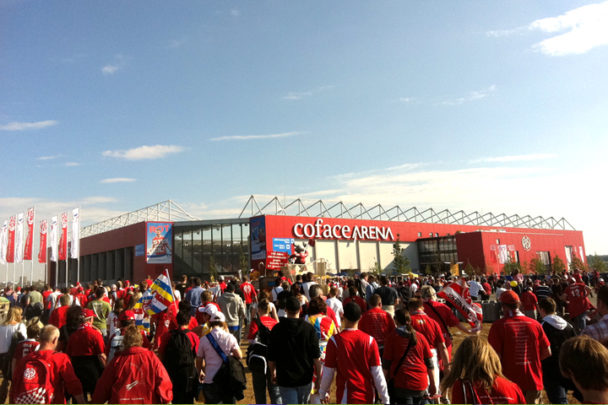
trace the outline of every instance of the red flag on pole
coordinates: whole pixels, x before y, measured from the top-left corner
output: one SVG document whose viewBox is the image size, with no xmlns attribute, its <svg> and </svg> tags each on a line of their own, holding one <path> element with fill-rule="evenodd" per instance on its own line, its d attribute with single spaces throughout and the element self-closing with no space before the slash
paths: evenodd
<svg viewBox="0 0 608 405">
<path fill-rule="evenodd" d="M 14 263 L 15 255 L 15 238 L 16 220 L 15 215 L 9 218 L 8 235 L 7 249 L 6 258 L 6 263 Z"/>
<path fill-rule="evenodd" d="M 27 212 L 27 227 L 28 231 L 25 243 L 24 254 L 24 260 L 32 260 L 33 241 L 34 225 L 34 208 L 30 208 Z"/>
<path fill-rule="evenodd" d="M 46 263 L 47 245 L 47 222 L 48 221 L 44 220 L 40 222 L 40 242 L 39 247 L 38 262 L 41 263 Z"/>
<path fill-rule="evenodd" d="M 61 216 L 62 227 L 59 246 L 59 260 L 67 260 L 67 239 L 68 221 L 68 217 L 67 213 L 62 213 Z"/>
</svg>

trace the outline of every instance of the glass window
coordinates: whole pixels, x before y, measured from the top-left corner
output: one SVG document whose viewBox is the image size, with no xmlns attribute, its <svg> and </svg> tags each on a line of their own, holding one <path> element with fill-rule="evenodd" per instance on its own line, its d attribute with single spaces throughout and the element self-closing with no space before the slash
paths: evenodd
<svg viewBox="0 0 608 405">
<path fill-rule="evenodd" d="M 202 274 L 202 228 L 194 228 L 192 236 L 192 270 L 194 274 Z"/>
</svg>

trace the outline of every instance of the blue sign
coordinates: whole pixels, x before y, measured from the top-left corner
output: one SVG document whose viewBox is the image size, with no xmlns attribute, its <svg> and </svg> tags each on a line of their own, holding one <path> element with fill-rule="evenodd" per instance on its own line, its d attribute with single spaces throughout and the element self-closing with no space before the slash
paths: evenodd
<svg viewBox="0 0 608 405">
<path fill-rule="evenodd" d="M 278 252 L 282 252 L 291 253 L 292 247 L 294 243 L 294 239 L 292 238 L 273 238 L 273 251 Z"/>
<path fill-rule="evenodd" d="M 145 254 L 145 244 L 140 244 L 135 246 L 135 256 L 144 256 Z"/>
</svg>

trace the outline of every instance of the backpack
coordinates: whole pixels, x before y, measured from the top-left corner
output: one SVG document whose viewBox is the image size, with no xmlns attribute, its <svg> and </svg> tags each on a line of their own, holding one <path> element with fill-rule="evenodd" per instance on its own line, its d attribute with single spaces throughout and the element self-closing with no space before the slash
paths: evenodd
<svg viewBox="0 0 608 405">
<path fill-rule="evenodd" d="M 253 320 L 257 324 L 258 328 L 257 340 L 249 345 L 247 350 L 246 361 L 248 368 L 253 372 L 261 372 L 265 374 L 267 373 L 267 361 L 268 345 L 270 337 L 270 330 L 264 325 L 262 323 L 258 317 Z"/>
<path fill-rule="evenodd" d="M 229 392 L 238 400 L 242 400 L 244 397 L 244 391 L 246 388 L 246 379 L 245 370 L 241 362 L 233 356 L 225 354 L 219 346 L 211 333 L 205 335 L 214 349 L 223 360 L 222 364 L 220 368 L 213 378 L 214 382 L 219 384 L 221 392 Z"/>
<path fill-rule="evenodd" d="M 23 376 L 17 381 L 13 381 L 16 385 L 15 390 L 14 403 L 19 404 L 50 404 L 54 396 L 54 388 L 51 382 L 51 364 L 43 358 L 36 356 L 30 356 L 23 366 Z"/>
<path fill-rule="evenodd" d="M 163 363 L 174 385 L 175 386 L 185 390 L 185 392 L 194 392 L 196 371 L 195 364 L 195 354 L 190 341 L 187 335 L 187 331 L 177 329 L 169 332 L 170 336 L 165 349 Z"/>
</svg>

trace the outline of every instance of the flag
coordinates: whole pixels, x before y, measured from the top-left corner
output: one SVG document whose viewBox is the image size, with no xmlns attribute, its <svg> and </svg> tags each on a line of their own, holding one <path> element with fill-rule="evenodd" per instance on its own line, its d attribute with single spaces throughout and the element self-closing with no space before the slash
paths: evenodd
<svg viewBox="0 0 608 405">
<path fill-rule="evenodd" d="M 24 260 L 32 260 L 33 241 L 34 227 L 34 216 L 35 218 L 34 208 L 30 208 L 27 212 L 27 236 L 25 241 Z"/>
<path fill-rule="evenodd" d="M 51 218 L 50 236 L 51 252 L 51 256 L 50 260 L 56 262 L 57 262 L 58 257 L 57 234 L 57 217 L 55 216 Z"/>
<path fill-rule="evenodd" d="M 166 310 L 174 300 L 171 284 L 167 268 L 163 273 L 164 274 L 159 275 L 151 286 L 150 290 L 152 294 L 152 298 L 148 306 L 147 312 L 150 314 L 156 314 Z"/>
<path fill-rule="evenodd" d="M 46 263 L 47 237 L 47 221 L 43 219 L 40 223 L 40 230 L 39 247 L 38 262 L 41 263 Z"/>
<path fill-rule="evenodd" d="M 8 235 L 8 221 L 5 220 L 1 230 L 0 233 L 0 264 L 6 264 L 7 249 Z"/>
<path fill-rule="evenodd" d="M 17 217 L 16 227 L 15 232 L 15 243 L 14 262 L 19 263 L 23 262 L 23 245 L 24 217 L 24 213 L 19 213 Z"/>
<path fill-rule="evenodd" d="M 469 291 L 466 281 L 462 280 L 457 282 L 451 282 L 444 286 L 437 294 L 437 296 L 444 299 L 454 306 L 458 310 L 474 329 L 480 329 L 483 318 L 482 308 L 474 303 L 471 302 Z"/>
<path fill-rule="evenodd" d="M 61 213 L 61 232 L 59 244 L 59 260 L 67 260 L 67 238 L 68 218 L 67 213 Z"/>
<path fill-rule="evenodd" d="M 10 263 L 14 263 L 15 245 L 15 233 L 16 219 L 14 216 L 9 219 L 8 229 L 7 236 L 8 234 L 7 245 L 6 262 Z"/>
<path fill-rule="evenodd" d="M 79 209 L 77 208 L 72 211 L 73 215 L 72 230 L 72 236 L 71 253 L 70 257 L 74 259 L 79 259 L 80 230 L 79 215 Z"/>
<path fill-rule="evenodd" d="M 150 319 L 147 315 L 147 309 L 151 300 L 152 300 L 153 296 L 149 289 L 144 292 L 142 296 L 134 306 L 133 310 L 135 314 L 135 324 L 139 329 L 144 330 L 149 333 L 150 330 Z"/>
</svg>

